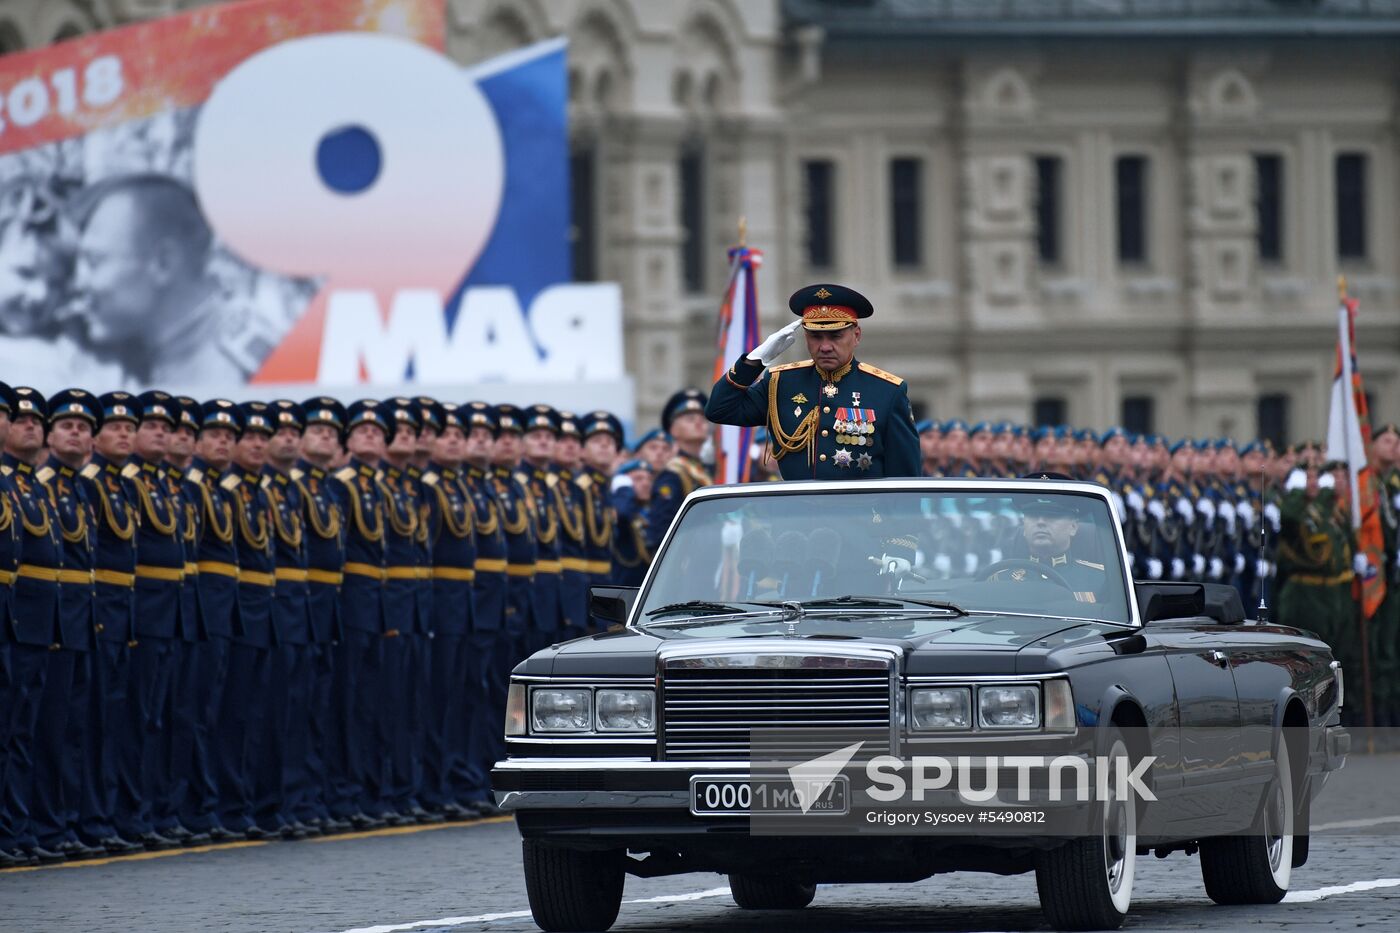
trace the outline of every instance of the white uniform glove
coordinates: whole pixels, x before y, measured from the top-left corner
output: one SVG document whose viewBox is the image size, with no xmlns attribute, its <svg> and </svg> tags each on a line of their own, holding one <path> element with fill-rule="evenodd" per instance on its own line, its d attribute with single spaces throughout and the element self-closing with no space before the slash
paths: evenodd
<svg viewBox="0 0 1400 933">
<path fill-rule="evenodd" d="M 1209 521 L 1213 521 L 1216 513 L 1216 508 L 1214 502 L 1204 497 L 1196 502 L 1196 510 L 1203 515 Z"/>
<path fill-rule="evenodd" d="M 989 512 L 984 511 L 974 512 L 973 516 L 980 525 L 984 531 L 989 532 L 992 530 L 993 515 Z"/>
<path fill-rule="evenodd" d="M 612 478 L 610 489 L 613 492 L 626 488 L 631 488 L 633 484 L 631 477 L 625 473 L 619 473 Z"/>
<path fill-rule="evenodd" d="M 803 321 L 798 319 L 768 337 L 746 355 L 751 360 L 757 360 L 765 366 L 769 366 L 785 352 L 796 341 L 798 329 L 802 326 Z"/>
<path fill-rule="evenodd" d="M 1185 561 L 1178 557 L 1171 560 L 1171 574 L 1173 579 L 1180 580 L 1185 577 Z"/>
<path fill-rule="evenodd" d="M 995 563 L 1000 562 L 1003 558 L 1003 552 L 998 548 L 989 548 L 989 559 L 990 563 Z"/>
<path fill-rule="evenodd" d="M 1257 578 L 1261 579 L 1265 579 L 1269 576 L 1270 566 L 1268 561 L 1261 558 L 1256 560 L 1255 565 L 1255 573 Z"/>
<path fill-rule="evenodd" d="M 1304 469 L 1295 468 L 1289 474 L 1286 479 L 1284 488 L 1286 492 L 1305 489 L 1307 485 L 1307 473 Z"/>
<path fill-rule="evenodd" d="M 1209 567 L 1209 576 L 1213 579 L 1219 580 L 1224 575 L 1224 568 L 1223 561 L 1218 557 L 1211 557 Z"/>
<path fill-rule="evenodd" d="M 741 521 L 727 521 L 722 525 L 721 534 L 721 538 L 722 546 L 726 548 L 738 548 L 743 538 L 743 526 Z"/>
<path fill-rule="evenodd" d="M 1234 560 L 1234 573 L 1238 575 L 1244 573 L 1247 565 L 1245 556 L 1241 553 L 1236 553 Z"/>
<path fill-rule="evenodd" d="M 1317 484 L 1319 489 L 1335 489 L 1335 476 L 1329 472 L 1319 476 Z"/>
<path fill-rule="evenodd" d="M 1118 492 L 1112 492 L 1112 499 L 1115 517 L 1120 525 L 1124 523 L 1126 514 L 1123 497 Z"/>
<path fill-rule="evenodd" d="M 699 455 L 701 461 L 707 465 L 713 466 L 715 462 L 715 449 L 712 435 L 706 438 L 700 450 Z"/>
<path fill-rule="evenodd" d="M 1222 501 L 1219 507 L 1219 514 L 1226 520 L 1228 533 L 1233 534 L 1235 530 L 1235 524 L 1236 512 L 1234 507 L 1229 501 Z"/>
<path fill-rule="evenodd" d="M 1192 558 L 1192 575 L 1198 578 L 1204 573 L 1206 564 L 1203 555 L 1199 554 L 1194 554 Z"/>
<path fill-rule="evenodd" d="M 1265 517 L 1269 522 L 1274 532 L 1278 533 L 1281 527 L 1281 512 L 1277 503 L 1269 502 L 1264 505 L 1263 509 L 1263 513 Z"/>
<path fill-rule="evenodd" d="M 1357 553 L 1354 555 L 1353 568 L 1355 574 L 1362 577 L 1366 576 L 1370 569 L 1369 562 L 1366 553 Z"/>
<path fill-rule="evenodd" d="M 1130 490 L 1126 498 L 1127 504 L 1136 513 L 1138 517 L 1142 517 L 1145 507 L 1145 503 L 1141 494 L 1135 490 Z"/>
<path fill-rule="evenodd" d="M 893 556 L 883 553 L 879 558 L 873 556 L 868 559 L 873 563 L 877 563 L 880 567 L 880 575 L 893 575 L 902 578 L 912 572 L 912 563 L 906 558 Z"/>
<path fill-rule="evenodd" d="M 1252 529 L 1255 521 L 1255 515 L 1253 507 L 1248 501 L 1241 501 L 1235 509 L 1240 519 L 1244 524 L 1246 530 Z"/>
<path fill-rule="evenodd" d="M 1128 553 L 1128 563 L 1130 572 L 1130 576 L 1133 572 L 1136 564 L 1136 554 L 1130 550 Z"/>
<path fill-rule="evenodd" d="M 961 530 L 963 522 L 963 516 L 960 512 L 954 511 L 947 514 L 947 518 L 954 528 Z"/>
<path fill-rule="evenodd" d="M 1393 499 L 1393 505 L 1396 510 L 1400 512 L 1400 494 L 1396 494 L 1396 495 Z"/>
<path fill-rule="evenodd" d="M 979 562 L 978 556 L 974 553 L 969 552 L 965 555 L 964 566 L 964 573 L 969 576 L 976 572 Z"/>
<path fill-rule="evenodd" d="M 1166 510 L 1164 504 L 1158 499 L 1153 499 L 1151 502 L 1147 503 L 1146 510 L 1151 515 L 1159 522 L 1165 522 L 1166 518 Z"/>
<path fill-rule="evenodd" d="M 1175 507 L 1175 511 L 1188 523 L 1194 523 L 1195 513 L 1194 507 L 1187 498 L 1182 497 L 1177 500 Z"/>
<path fill-rule="evenodd" d="M 939 553 L 933 557 L 932 565 L 937 573 L 942 577 L 947 578 L 951 573 L 951 569 L 952 565 L 950 557 L 945 553 Z"/>
<path fill-rule="evenodd" d="M 1164 568 L 1163 562 L 1156 557 L 1147 559 L 1149 579 L 1156 580 L 1160 580 L 1163 574 Z"/>
</svg>

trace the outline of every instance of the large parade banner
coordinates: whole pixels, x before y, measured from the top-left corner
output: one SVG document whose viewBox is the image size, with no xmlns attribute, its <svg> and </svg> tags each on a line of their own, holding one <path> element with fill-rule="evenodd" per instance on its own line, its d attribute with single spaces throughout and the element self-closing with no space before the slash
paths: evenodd
<svg viewBox="0 0 1400 933">
<path fill-rule="evenodd" d="M 0 379 L 49 391 L 65 386 L 145 388 L 247 397 L 318 390 L 349 396 L 479 388 L 530 385 L 533 400 L 552 401 L 547 385 L 580 405 L 580 386 L 607 387 L 599 400 L 625 409 L 630 403 L 621 361 L 621 299 L 616 285 L 570 282 L 566 49 L 562 38 L 464 68 L 444 56 L 444 0 L 252 0 L 220 5 L 0 59 Z"/>
</svg>

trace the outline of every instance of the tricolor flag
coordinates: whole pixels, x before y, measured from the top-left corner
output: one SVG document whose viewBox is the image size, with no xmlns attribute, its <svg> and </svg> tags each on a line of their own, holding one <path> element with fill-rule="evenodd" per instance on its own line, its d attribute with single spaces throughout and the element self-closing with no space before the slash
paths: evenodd
<svg viewBox="0 0 1400 933">
<path fill-rule="evenodd" d="M 729 280 L 720 309 L 713 380 L 721 380 L 734 361 L 757 345 L 759 338 L 755 274 L 762 261 L 762 252 L 742 245 L 729 250 L 730 270 Z M 716 453 L 715 476 L 717 483 L 732 483 L 747 482 L 750 477 L 750 451 L 754 428 L 721 425 L 716 428 Z"/>
<path fill-rule="evenodd" d="M 1385 553 L 1379 509 L 1379 491 L 1369 464 L 1368 454 L 1371 436 L 1367 403 L 1354 352 L 1354 326 L 1358 303 L 1355 299 L 1345 298 L 1338 312 L 1339 334 L 1337 360 L 1330 407 L 1327 445 L 1327 458 L 1347 463 L 1350 479 L 1350 511 L 1353 527 L 1356 531 L 1358 552 L 1366 555 L 1369 565 L 1365 574 L 1357 577 L 1354 585 L 1363 608 L 1363 618 L 1370 619 L 1385 599 L 1385 577 L 1380 571 L 1385 565 Z"/>
</svg>

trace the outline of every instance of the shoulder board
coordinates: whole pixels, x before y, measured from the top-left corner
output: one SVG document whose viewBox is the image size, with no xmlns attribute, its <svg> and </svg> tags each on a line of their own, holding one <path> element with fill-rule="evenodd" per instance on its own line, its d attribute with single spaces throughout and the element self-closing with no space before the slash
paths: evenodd
<svg viewBox="0 0 1400 933">
<path fill-rule="evenodd" d="M 226 490 L 231 491 L 235 489 L 240 485 L 242 481 L 241 477 L 234 475 L 229 475 L 220 481 L 219 486 Z"/>
<path fill-rule="evenodd" d="M 83 478 L 91 480 L 96 478 L 101 472 L 101 466 L 96 463 L 90 463 L 81 470 L 80 474 Z"/>
<path fill-rule="evenodd" d="M 357 475 L 357 470 L 351 466 L 347 466 L 335 472 L 334 476 L 341 481 L 348 483 L 354 480 Z"/>
<path fill-rule="evenodd" d="M 121 470 L 121 476 L 130 479 L 139 476 L 140 472 L 140 467 L 135 464 L 126 464 Z"/>
<path fill-rule="evenodd" d="M 36 478 L 42 483 L 48 483 L 56 474 L 52 467 L 45 466 L 37 470 L 35 474 Z"/>
<path fill-rule="evenodd" d="M 259 485 L 265 489 L 269 488 L 272 484 L 272 476 L 265 475 L 260 478 Z"/>
<path fill-rule="evenodd" d="M 810 359 L 808 360 L 780 365 L 769 369 L 770 372 L 781 372 L 801 368 L 805 368 L 814 366 L 814 361 Z"/>
<path fill-rule="evenodd" d="M 558 474 L 550 473 L 545 476 L 545 482 L 547 487 L 552 488 L 558 484 L 559 480 Z"/>
<path fill-rule="evenodd" d="M 13 471 L 11 467 L 7 465 L 0 465 L 0 472 L 7 476 L 12 474 Z"/>
<path fill-rule="evenodd" d="M 575 480 L 576 485 L 583 489 L 587 489 L 593 484 L 593 480 L 591 476 L 586 474 L 578 476 Z"/>
<path fill-rule="evenodd" d="M 202 484 L 204 477 L 204 472 L 198 468 L 191 468 L 185 475 L 185 479 L 194 484 Z"/>
<path fill-rule="evenodd" d="M 863 362 L 858 364 L 859 370 L 868 374 L 884 380 L 896 385 L 904 384 L 904 380 L 900 377 L 888 372 Z"/>
<path fill-rule="evenodd" d="M 299 468 L 293 468 L 290 472 L 291 479 L 294 481 L 300 481 L 306 474 Z"/>
<path fill-rule="evenodd" d="M 435 473 L 429 472 L 422 475 L 421 479 L 424 484 L 431 486 L 436 486 L 440 481 L 440 476 Z"/>
<path fill-rule="evenodd" d="M 1101 571 L 1105 571 L 1105 565 L 1101 563 L 1097 563 L 1081 559 L 1076 559 L 1075 563 L 1082 566 L 1088 567 L 1095 570 Z"/>
</svg>

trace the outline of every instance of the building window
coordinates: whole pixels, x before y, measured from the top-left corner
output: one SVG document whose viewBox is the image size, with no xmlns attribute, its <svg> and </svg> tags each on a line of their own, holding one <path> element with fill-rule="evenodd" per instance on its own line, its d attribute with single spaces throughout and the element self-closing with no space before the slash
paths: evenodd
<svg viewBox="0 0 1400 933">
<path fill-rule="evenodd" d="M 1271 441 L 1277 450 L 1282 450 L 1289 444 L 1289 414 L 1290 400 L 1287 395 L 1280 393 L 1261 395 L 1257 401 L 1257 437 Z"/>
<path fill-rule="evenodd" d="M 922 263 L 921 213 L 922 209 L 922 160 L 914 158 L 897 158 L 890 161 L 890 184 L 893 264 L 897 269 L 918 268 Z"/>
<path fill-rule="evenodd" d="M 591 147 L 574 150 L 570 158 L 570 178 L 571 224 L 569 232 L 572 254 L 573 277 L 576 282 L 596 281 L 598 277 L 596 249 L 596 201 L 595 197 L 596 167 L 595 153 Z"/>
<path fill-rule="evenodd" d="M 1037 242 L 1039 259 L 1042 264 L 1056 264 L 1060 262 L 1060 232 L 1061 174 L 1062 161 L 1059 157 L 1041 156 L 1034 159 L 1037 182 L 1037 190 L 1035 210 L 1037 227 Z"/>
<path fill-rule="evenodd" d="M 704 171 L 702 153 L 697 149 L 684 151 L 679 162 L 679 212 L 682 231 L 682 278 L 686 293 L 703 293 L 705 289 Z"/>
<path fill-rule="evenodd" d="M 1155 413 L 1155 400 L 1150 396 L 1126 396 L 1121 400 L 1120 422 L 1122 427 L 1128 432 L 1138 434 L 1149 434 L 1154 431 Z"/>
<path fill-rule="evenodd" d="M 1256 181 L 1256 238 L 1258 258 L 1263 262 L 1278 262 L 1282 260 L 1283 205 L 1282 200 L 1282 158 L 1276 155 L 1255 155 Z"/>
<path fill-rule="evenodd" d="M 834 187 L 835 165 L 831 160 L 809 160 L 804 163 L 805 198 L 807 229 L 807 263 L 810 268 L 817 269 L 831 268 L 834 264 Z"/>
<path fill-rule="evenodd" d="M 1067 404 L 1065 399 L 1061 397 L 1039 397 L 1034 400 L 1033 407 L 1033 418 L 1035 426 L 1058 426 L 1068 423 L 1067 414 Z"/>
<path fill-rule="evenodd" d="M 1361 260 L 1367 257 L 1366 216 L 1367 156 L 1359 153 L 1344 153 L 1338 155 L 1335 162 L 1337 249 L 1338 258 L 1344 260 Z"/>
<path fill-rule="evenodd" d="M 1147 197 L 1147 167 L 1146 158 L 1142 156 L 1121 156 L 1116 161 L 1116 188 L 1118 243 L 1118 258 L 1121 263 L 1144 263 L 1147 258 L 1146 225 Z"/>
</svg>

